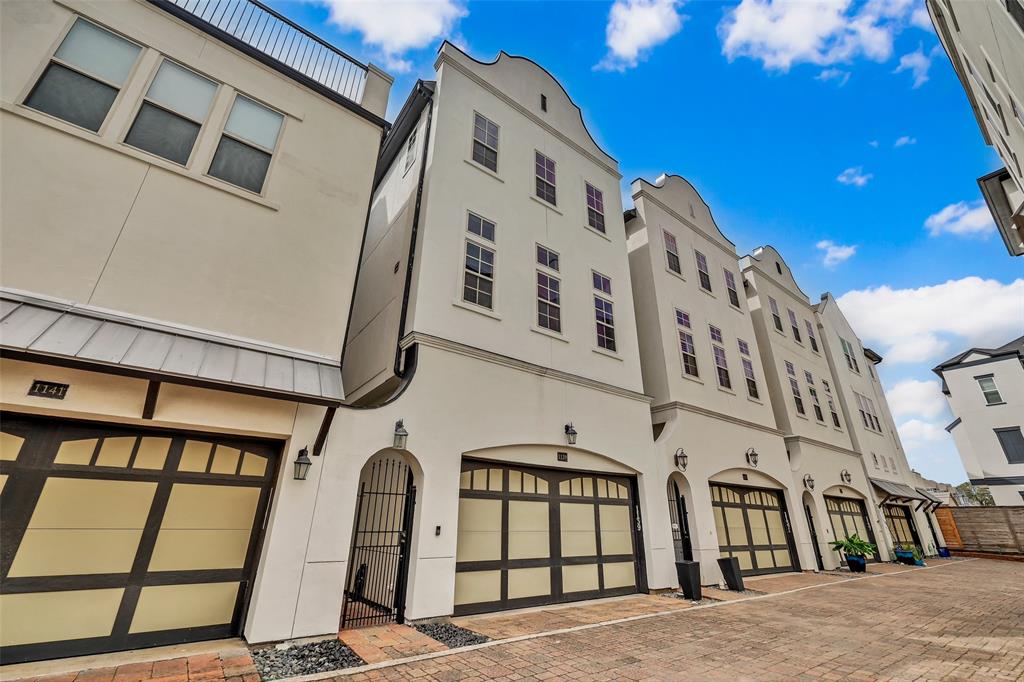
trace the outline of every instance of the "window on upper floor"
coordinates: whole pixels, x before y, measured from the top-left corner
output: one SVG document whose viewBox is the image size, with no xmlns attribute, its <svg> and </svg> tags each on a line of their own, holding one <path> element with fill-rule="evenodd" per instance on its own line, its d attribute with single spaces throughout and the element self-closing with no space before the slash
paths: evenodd
<svg viewBox="0 0 1024 682">
<path fill-rule="evenodd" d="M 691 326 L 690 318 L 689 314 L 683 311 L 675 309 L 677 324 L 690 330 Z"/>
<path fill-rule="evenodd" d="M 723 347 L 713 344 L 712 347 L 718 382 L 719 386 L 726 389 L 731 389 L 731 380 L 728 368 L 726 354 Z"/>
<path fill-rule="evenodd" d="M 879 461 L 878 457 L 875 453 L 871 453 L 874 468 L 877 469 L 879 468 Z"/>
<path fill-rule="evenodd" d="M 682 366 L 684 374 L 694 377 L 699 376 L 694 340 L 692 334 L 688 331 L 691 327 L 689 315 L 685 312 L 677 309 L 675 311 Z"/>
<path fill-rule="evenodd" d="M 560 263 L 558 253 L 544 246 L 537 244 L 536 247 L 536 260 L 538 264 L 551 269 L 555 271 L 559 271 Z"/>
<path fill-rule="evenodd" d="M 865 428 L 874 431 L 878 433 L 882 433 L 882 428 L 879 420 L 872 400 L 856 392 L 854 394 L 858 404 L 858 408 Z"/>
<path fill-rule="evenodd" d="M 416 150 L 417 128 L 413 128 L 407 140 L 406 147 L 404 167 L 404 172 L 408 172 L 415 162 L 416 158 Z"/>
<path fill-rule="evenodd" d="M 745 340 L 741 339 L 737 339 L 737 343 L 738 349 L 741 354 L 745 356 L 750 356 L 750 352 L 749 345 Z"/>
<path fill-rule="evenodd" d="M 824 423 L 824 417 L 818 394 L 816 388 L 812 386 L 808 387 L 810 397 L 812 400 L 812 407 L 817 421 L 823 423 Z"/>
<path fill-rule="evenodd" d="M 807 332 L 808 338 L 811 348 L 815 353 L 819 352 L 818 343 L 814 331 L 814 327 L 810 321 L 805 320 L 805 327 Z"/>
<path fill-rule="evenodd" d="M 759 399 L 759 394 L 752 362 L 750 359 L 743 357 L 741 361 L 746 382 L 749 397 L 755 399 Z"/>
<path fill-rule="evenodd" d="M 276 147 L 283 121 L 281 114 L 245 96 L 237 94 L 209 169 L 209 175 L 258 194 L 262 192 L 267 173 Z"/>
<path fill-rule="evenodd" d="M 495 254 L 493 250 L 467 239 L 464 269 L 463 296 L 463 301 L 489 309 L 493 308 L 493 293 Z"/>
<path fill-rule="evenodd" d="M 598 347 L 611 351 L 616 351 L 616 345 L 614 328 L 613 305 L 611 301 L 607 300 L 601 296 L 595 295 L 594 299 L 597 341 Z"/>
<path fill-rule="evenodd" d="M 592 280 L 594 289 L 610 296 L 612 295 L 611 279 L 595 271 L 592 271 Z"/>
<path fill-rule="evenodd" d="M 495 223 L 469 211 L 468 218 L 468 224 L 467 229 L 470 233 L 493 243 L 495 240 L 495 232 L 496 230 Z"/>
<path fill-rule="evenodd" d="M 538 325 L 542 328 L 561 333 L 560 296 L 560 280 L 551 275 L 539 271 L 536 273 L 537 285 L 538 317 Z"/>
<path fill-rule="evenodd" d="M 787 309 L 787 312 L 794 338 L 797 343 L 802 343 L 801 333 L 799 327 L 798 321 L 795 312 L 791 309 Z"/>
<path fill-rule="evenodd" d="M 720 328 L 713 325 L 709 325 L 709 331 L 712 341 L 719 343 L 723 343 L 723 336 Z"/>
<path fill-rule="evenodd" d="M 667 231 L 663 231 L 665 243 L 665 249 L 668 268 L 677 274 L 681 274 L 681 264 L 679 256 L 677 241 L 673 235 Z"/>
<path fill-rule="evenodd" d="M 120 90 L 135 64 L 141 51 L 140 46 L 79 17 L 64 38 L 24 102 L 27 106 L 93 132 L 98 132 L 106 118 Z"/>
<path fill-rule="evenodd" d="M 891 469 L 893 473 L 898 473 L 899 469 L 896 461 L 894 457 L 890 457 L 889 460 L 890 458 Z"/>
<path fill-rule="evenodd" d="M 537 197 L 552 205 L 557 205 L 556 196 L 556 165 L 554 161 L 543 154 L 539 152 L 535 152 L 535 192 Z"/>
<path fill-rule="evenodd" d="M 472 156 L 473 161 L 496 173 L 498 160 L 499 128 L 495 123 L 478 113 L 474 113 L 473 145 Z"/>
<path fill-rule="evenodd" d="M 805 381 L 806 381 L 808 385 L 814 385 L 814 380 L 813 376 L 810 372 L 805 370 L 804 373 L 805 377 Z"/>
<path fill-rule="evenodd" d="M 183 166 L 188 162 L 202 126 L 205 121 L 218 86 L 212 81 L 166 59 L 162 62 L 125 139 L 125 143 Z"/>
<path fill-rule="evenodd" d="M 711 281 L 708 268 L 708 264 L 705 255 L 698 251 L 695 251 L 695 257 L 697 265 L 698 277 L 701 288 L 708 292 L 712 291 Z"/>
<path fill-rule="evenodd" d="M 849 369 L 859 374 L 860 373 L 859 366 L 855 352 L 852 345 L 840 336 L 840 340 L 844 355 Z"/>
<path fill-rule="evenodd" d="M 587 221 L 590 227 L 602 233 L 605 233 L 605 221 L 603 201 L 603 193 L 588 182 L 586 184 Z"/>
<path fill-rule="evenodd" d="M 1024 436 L 1020 427 L 996 428 L 994 431 L 1009 465 L 1010 464 L 1024 464 Z"/>
<path fill-rule="evenodd" d="M 734 274 L 729 269 L 724 269 L 724 275 L 728 293 L 730 304 L 737 308 L 740 307 L 739 297 Z"/>
<path fill-rule="evenodd" d="M 1001 396 L 994 380 L 994 375 L 987 375 L 975 377 L 983 394 L 987 405 L 994 405 L 1003 403 Z"/>
<path fill-rule="evenodd" d="M 840 420 L 833 398 L 829 396 L 827 399 L 828 406 L 830 411 L 833 424 L 835 428 L 841 428 L 841 424 Z"/>
<path fill-rule="evenodd" d="M 789 381 L 794 400 L 795 407 L 799 415 L 804 415 L 806 414 L 804 405 L 798 382 L 796 378 L 790 375 Z"/>
<path fill-rule="evenodd" d="M 773 320 L 774 325 L 776 330 L 781 333 L 784 333 L 783 323 L 781 318 L 777 301 L 773 297 L 768 297 L 769 305 Z"/>
</svg>

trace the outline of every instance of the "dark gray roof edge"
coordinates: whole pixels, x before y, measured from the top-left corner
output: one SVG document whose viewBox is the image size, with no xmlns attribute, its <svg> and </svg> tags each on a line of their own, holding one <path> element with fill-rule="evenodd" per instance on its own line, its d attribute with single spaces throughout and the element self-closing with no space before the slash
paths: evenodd
<svg viewBox="0 0 1024 682">
<path fill-rule="evenodd" d="M 942 370 L 951 369 L 961 364 L 966 357 L 973 353 L 988 355 L 990 360 L 1005 356 L 1010 356 L 1015 355 L 1024 358 L 1024 334 L 997 348 L 984 348 L 976 347 L 970 348 L 950 358 L 934 367 L 932 371 L 942 377 Z"/>
<path fill-rule="evenodd" d="M 408 136 L 411 130 L 418 122 L 425 107 L 435 92 L 436 86 L 436 81 L 427 81 L 419 79 L 413 87 L 382 144 L 373 179 L 373 187 L 375 191 L 402 149 L 403 143 Z"/>
<path fill-rule="evenodd" d="M 944 427 L 947 432 L 950 432 L 963 421 L 958 416 L 955 420 L 945 427 Z"/>
</svg>

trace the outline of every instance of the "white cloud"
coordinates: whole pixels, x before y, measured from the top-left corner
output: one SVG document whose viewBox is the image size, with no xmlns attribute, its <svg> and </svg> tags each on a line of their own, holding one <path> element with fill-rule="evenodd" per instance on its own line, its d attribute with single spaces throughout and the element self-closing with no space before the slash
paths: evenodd
<svg viewBox="0 0 1024 682">
<path fill-rule="evenodd" d="M 893 73 L 900 73 L 904 71 L 909 71 L 912 73 L 914 80 L 912 88 L 916 89 L 920 87 L 929 80 L 929 72 L 932 62 L 933 57 L 942 49 L 938 46 L 934 46 L 927 54 L 923 51 L 923 46 L 920 45 L 916 51 L 902 55 L 896 68 Z"/>
<path fill-rule="evenodd" d="M 905 449 L 916 449 L 926 443 L 941 442 L 949 437 L 941 424 L 917 419 L 911 419 L 897 426 L 901 440 L 904 441 Z"/>
<path fill-rule="evenodd" d="M 823 265 L 829 268 L 832 268 L 844 262 L 850 258 L 856 253 L 857 245 L 839 245 L 830 240 L 823 240 L 816 243 L 816 248 L 825 252 L 823 258 Z"/>
<path fill-rule="evenodd" d="M 903 363 L 932 363 L 971 347 L 996 347 L 1019 335 L 1024 325 L 1024 278 L 1005 284 L 993 279 L 968 277 L 935 285 L 897 290 L 887 286 L 849 291 L 836 299 L 852 326 L 866 343 L 880 350 L 888 365 Z"/>
<path fill-rule="evenodd" d="M 868 142 L 869 145 L 874 148 L 878 148 L 879 144 L 878 140 L 872 140 Z"/>
<path fill-rule="evenodd" d="M 873 176 L 871 173 L 864 174 L 862 165 L 857 167 L 851 167 L 846 169 L 836 177 L 837 181 L 845 185 L 853 185 L 859 187 L 864 187 Z"/>
<path fill-rule="evenodd" d="M 893 143 L 896 148 L 908 145 L 913 145 L 917 143 L 916 138 L 909 136 L 904 135 L 900 137 Z"/>
<path fill-rule="evenodd" d="M 936 213 L 929 216 L 924 223 L 931 237 L 946 233 L 962 236 L 986 236 L 994 232 L 996 227 L 991 214 L 984 200 L 978 200 L 969 204 L 963 201 L 948 205 Z"/>
<path fill-rule="evenodd" d="M 457 22 L 469 13 L 459 0 L 391 0 L 387 2 L 377 2 L 365 0 L 317 0 L 329 8 L 329 21 L 345 30 L 354 30 L 361 33 L 365 43 L 380 49 L 387 68 L 400 72 L 410 71 L 412 64 L 401 56 L 408 50 L 422 48 L 452 32 Z"/>
<path fill-rule="evenodd" d="M 849 0 L 816 1 L 796 0 L 743 0 L 740 4 L 726 13 L 718 28 L 723 45 L 723 53 L 731 60 L 742 56 L 762 61 L 766 69 L 786 72 L 795 63 L 809 63 L 823 66 L 849 62 L 860 56 L 881 63 L 891 58 L 895 35 L 914 22 L 915 0 L 868 0 L 864 2 Z"/>
<path fill-rule="evenodd" d="M 666 41 L 680 30 L 686 17 L 677 11 L 682 4 L 682 0 L 616 0 L 610 10 L 606 30 L 607 56 L 593 68 L 601 70 L 623 71 L 635 67 L 644 54 L 652 48 Z"/>
<path fill-rule="evenodd" d="M 926 380 L 906 379 L 895 384 L 890 390 L 886 391 L 886 397 L 895 418 L 914 416 L 934 419 L 945 411 L 946 403 L 942 395 L 940 382 L 936 380 Z"/>
<path fill-rule="evenodd" d="M 838 81 L 838 86 L 841 87 L 847 83 L 851 75 L 850 71 L 846 71 L 836 68 L 828 68 L 823 70 L 815 78 L 816 80 L 825 81 L 835 80 Z"/>
<path fill-rule="evenodd" d="M 922 4 L 915 8 L 911 14 L 910 21 L 911 25 L 930 32 L 934 32 L 934 27 L 928 12 L 924 5 Z"/>
</svg>

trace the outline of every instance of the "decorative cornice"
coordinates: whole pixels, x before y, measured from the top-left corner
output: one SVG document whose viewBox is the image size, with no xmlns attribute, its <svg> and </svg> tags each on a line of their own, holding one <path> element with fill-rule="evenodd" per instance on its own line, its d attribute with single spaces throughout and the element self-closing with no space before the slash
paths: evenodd
<svg viewBox="0 0 1024 682">
<path fill-rule="evenodd" d="M 604 169 L 618 180 L 621 180 L 622 176 L 620 172 L 598 157 L 590 151 L 585 149 L 576 142 L 527 109 L 519 103 L 473 72 L 442 50 L 439 54 L 434 66 L 435 70 L 442 64 L 449 65 L 512 108 L 576 151 L 594 162 Z"/>
<path fill-rule="evenodd" d="M 654 204 L 680 222 L 702 236 L 707 240 L 730 256 L 738 264 L 739 260 L 739 256 L 735 249 L 729 249 L 718 240 L 693 222 L 683 216 L 663 202 L 658 199 L 646 190 L 642 188 L 636 193 L 631 196 L 634 202 L 639 198 L 644 198 Z"/>
<path fill-rule="evenodd" d="M 784 438 L 787 443 L 793 442 L 800 443 L 804 443 L 828 449 L 842 454 L 860 459 L 863 455 L 856 451 L 827 443 L 819 440 L 797 435 L 785 435 Z"/>
<path fill-rule="evenodd" d="M 677 401 L 670 402 L 651 407 L 652 414 L 669 410 L 677 409 L 698 414 L 723 421 L 757 430 L 774 435 L 785 436 L 781 430 L 711 410 L 693 404 Z"/>
<path fill-rule="evenodd" d="M 524 361 L 443 338 L 419 332 L 411 332 L 401 340 L 400 347 L 404 350 L 414 344 L 438 349 L 514 369 L 600 391 L 616 396 L 649 403 L 654 399 L 641 393 L 578 375 Z"/>
</svg>

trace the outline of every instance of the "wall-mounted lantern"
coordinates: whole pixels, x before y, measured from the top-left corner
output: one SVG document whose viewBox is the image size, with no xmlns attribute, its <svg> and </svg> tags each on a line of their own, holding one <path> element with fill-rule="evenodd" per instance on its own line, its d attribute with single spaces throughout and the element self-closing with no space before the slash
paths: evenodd
<svg viewBox="0 0 1024 682">
<path fill-rule="evenodd" d="M 686 470 L 688 463 L 688 456 L 685 452 L 683 448 L 678 448 L 675 452 L 674 459 L 675 465 L 679 470 L 684 471 Z"/>
<path fill-rule="evenodd" d="M 409 435 L 404 426 L 404 420 L 399 419 L 395 424 L 393 439 L 393 448 L 402 450 L 406 449 L 407 440 Z"/>
<path fill-rule="evenodd" d="M 813 492 L 815 486 L 815 482 L 813 478 L 810 474 L 806 474 L 803 478 L 803 483 L 806 489 Z"/>
<path fill-rule="evenodd" d="M 576 445 L 578 433 L 571 422 L 565 425 L 565 433 L 568 446 L 569 445 Z"/>
<path fill-rule="evenodd" d="M 312 463 L 308 455 L 308 451 L 307 447 L 303 447 L 299 452 L 294 464 L 294 480 L 306 480 L 310 468 Z"/>
<path fill-rule="evenodd" d="M 758 465 L 759 454 L 751 447 L 746 451 L 745 455 L 747 463 L 755 469 Z"/>
<path fill-rule="evenodd" d="M 852 480 L 852 476 L 848 470 L 844 469 L 840 474 L 840 477 L 843 482 L 850 484 Z"/>
</svg>

